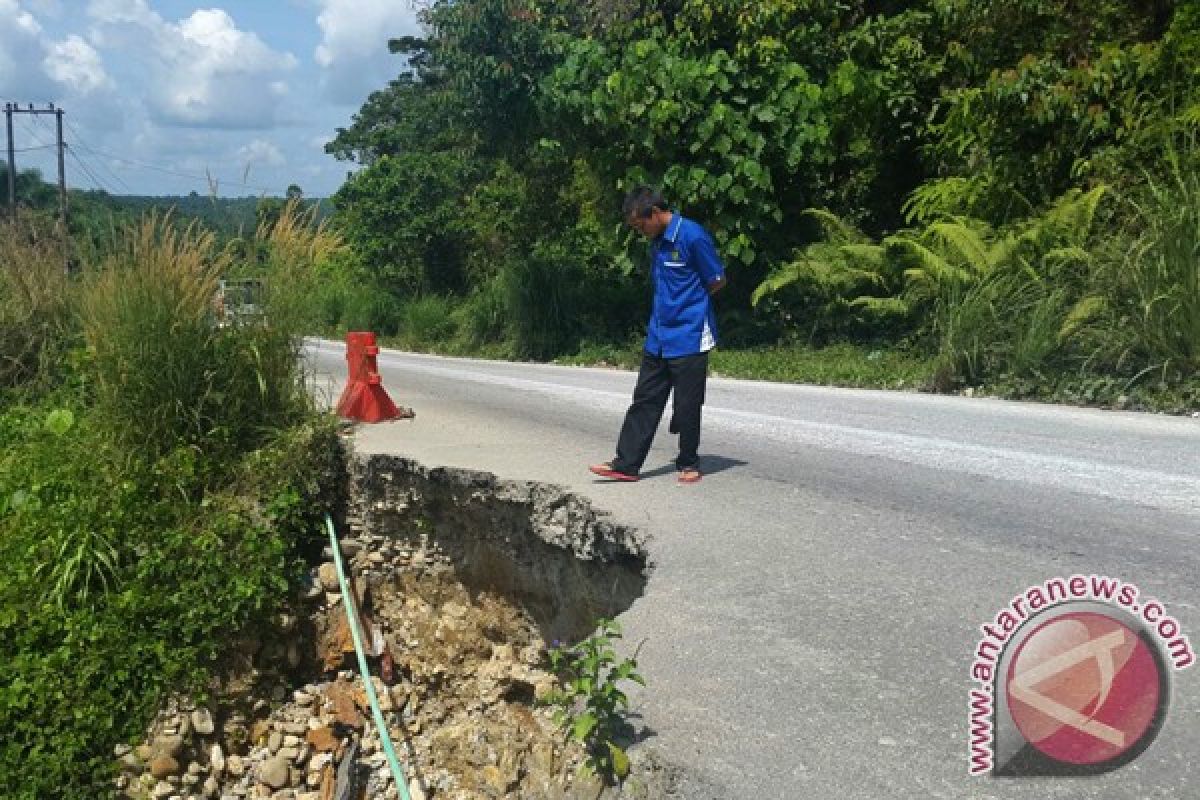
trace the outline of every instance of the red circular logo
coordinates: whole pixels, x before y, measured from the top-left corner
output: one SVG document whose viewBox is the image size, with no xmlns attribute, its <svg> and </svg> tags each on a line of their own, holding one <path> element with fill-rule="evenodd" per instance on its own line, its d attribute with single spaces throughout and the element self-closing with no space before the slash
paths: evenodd
<svg viewBox="0 0 1200 800">
<path fill-rule="evenodd" d="M 1160 665 L 1151 649 L 1136 631 L 1114 618 L 1095 612 L 1066 613 L 1042 624 L 1024 639 L 1010 663 L 1005 687 L 1011 718 L 1028 743 L 1050 758 L 1070 764 L 1095 765 L 1116 759 L 1158 733 L 1155 724 L 1165 689 Z"/>
</svg>

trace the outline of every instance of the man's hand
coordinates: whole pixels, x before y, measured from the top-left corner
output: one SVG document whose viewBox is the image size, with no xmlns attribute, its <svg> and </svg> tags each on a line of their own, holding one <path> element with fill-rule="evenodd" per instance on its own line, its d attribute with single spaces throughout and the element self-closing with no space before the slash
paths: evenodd
<svg viewBox="0 0 1200 800">
<path fill-rule="evenodd" d="M 707 286 L 707 290 L 710 296 L 714 295 L 726 286 L 726 277 L 721 276 Z"/>
</svg>

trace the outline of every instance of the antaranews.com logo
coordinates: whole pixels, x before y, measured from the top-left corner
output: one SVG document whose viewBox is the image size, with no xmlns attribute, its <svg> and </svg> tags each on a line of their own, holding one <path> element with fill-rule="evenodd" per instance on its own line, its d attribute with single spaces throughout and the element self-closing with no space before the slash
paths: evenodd
<svg viewBox="0 0 1200 800">
<path fill-rule="evenodd" d="M 1190 668 L 1195 659 L 1189 640 L 1159 600 L 1142 598 L 1137 586 L 1104 576 L 1074 575 L 1068 578 L 1053 578 L 1023 591 L 983 627 L 971 667 L 971 678 L 976 684 L 969 696 L 969 771 L 971 775 L 1038 776 L 1090 775 L 1110 771 L 1129 763 L 1149 747 L 1164 723 L 1169 701 L 1171 672 Z"/>
</svg>

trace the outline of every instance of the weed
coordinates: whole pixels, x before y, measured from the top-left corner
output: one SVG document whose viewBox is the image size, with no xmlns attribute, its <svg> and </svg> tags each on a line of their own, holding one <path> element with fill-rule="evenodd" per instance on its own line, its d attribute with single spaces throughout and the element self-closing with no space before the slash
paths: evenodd
<svg viewBox="0 0 1200 800">
<path fill-rule="evenodd" d="M 573 647 L 561 646 L 552 647 L 548 652 L 551 670 L 558 676 L 563 687 L 548 694 L 543 701 L 556 707 L 554 716 L 557 723 L 564 728 L 568 737 L 582 743 L 587 753 L 584 770 L 597 774 L 610 781 L 624 778 L 629 772 L 629 759 L 624 749 L 616 741 L 624 725 L 623 712 L 628 706 L 628 698 L 618 685 L 626 680 L 645 686 L 645 681 L 637 672 L 636 651 L 633 657 L 618 661 L 612 642 L 622 637 L 620 626 L 614 620 L 602 619 L 597 622 L 597 632 Z"/>
</svg>

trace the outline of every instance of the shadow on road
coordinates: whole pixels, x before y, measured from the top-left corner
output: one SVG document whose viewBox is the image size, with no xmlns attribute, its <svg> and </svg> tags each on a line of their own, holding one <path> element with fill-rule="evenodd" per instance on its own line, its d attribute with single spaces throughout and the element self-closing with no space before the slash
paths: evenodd
<svg viewBox="0 0 1200 800">
<path fill-rule="evenodd" d="M 710 455 L 700 454 L 699 459 L 699 467 L 706 477 L 736 467 L 745 466 L 748 462 L 716 455 Z M 666 475 L 674 475 L 676 471 L 674 463 L 670 463 L 654 469 L 641 472 L 640 477 L 644 479 Z"/>
</svg>

